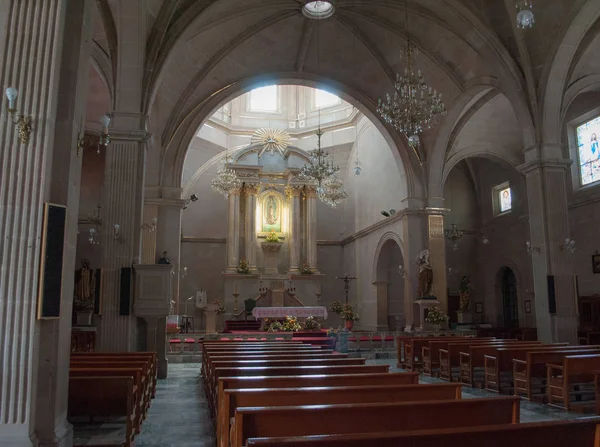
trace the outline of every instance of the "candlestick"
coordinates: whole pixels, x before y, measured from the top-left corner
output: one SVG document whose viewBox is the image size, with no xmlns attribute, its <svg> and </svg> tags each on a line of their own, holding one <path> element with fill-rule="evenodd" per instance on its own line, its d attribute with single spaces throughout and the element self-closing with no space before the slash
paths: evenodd
<svg viewBox="0 0 600 447">
<path fill-rule="evenodd" d="M 315 289 L 315 294 L 317 295 L 321 295 L 321 284 L 316 284 Z"/>
<path fill-rule="evenodd" d="M 236 283 L 235 281 L 233 289 L 233 294 L 239 294 L 238 285 L 237 281 Z"/>
<path fill-rule="evenodd" d="M 234 319 L 237 320 L 238 320 L 238 316 L 237 307 L 239 293 L 235 293 L 235 292 L 233 293 L 234 299 Z"/>
</svg>

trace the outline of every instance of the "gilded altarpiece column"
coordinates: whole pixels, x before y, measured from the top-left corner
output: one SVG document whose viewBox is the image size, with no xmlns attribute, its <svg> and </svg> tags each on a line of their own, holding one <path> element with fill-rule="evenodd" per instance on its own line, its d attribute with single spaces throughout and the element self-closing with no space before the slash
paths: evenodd
<svg viewBox="0 0 600 447">
<path fill-rule="evenodd" d="M 318 272 L 317 255 L 317 191 L 315 186 L 305 186 L 306 206 L 306 226 L 307 232 L 306 249 L 307 259 L 306 261 L 313 272 Z"/>
<path fill-rule="evenodd" d="M 256 218 L 257 196 L 260 185 L 259 183 L 245 183 L 244 187 L 245 199 L 245 251 L 245 256 L 252 274 L 257 272 L 256 239 Z"/>
<path fill-rule="evenodd" d="M 289 234 L 290 234 L 289 241 L 290 264 L 289 273 L 297 273 L 299 269 L 301 252 L 300 231 L 301 233 L 301 194 L 304 188 L 304 185 L 288 185 L 286 188 L 286 193 L 290 199 L 290 203 Z"/>
<path fill-rule="evenodd" d="M 228 226 L 227 249 L 227 271 L 230 273 L 236 273 L 239 262 L 239 251 L 240 229 L 240 201 L 241 187 L 230 192 L 228 199 L 229 203 L 228 216 Z"/>
<path fill-rule="evenodd" d="M 428 245 L 430 252 L 430 262 L 433 272 L 432 294 L 438 299 L 444 312 L 448 313 L 447 284 L 445 252 L 444 223 L 444 216 L 439 214 L 428 216 Z"/>
</svg>

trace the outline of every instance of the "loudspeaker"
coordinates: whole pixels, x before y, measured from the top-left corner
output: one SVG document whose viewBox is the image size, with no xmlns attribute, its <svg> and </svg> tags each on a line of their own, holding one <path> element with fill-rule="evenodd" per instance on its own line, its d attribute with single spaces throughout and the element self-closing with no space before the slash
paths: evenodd
<svg viewBox="0 0 600 447">
<path fill-rule="evenodd" d="M 120 294 L 119 315 L 123 316 L 127 316 L 131 314 L 131 297 L 132 289 L 131 291 L 132 281 L 132 267 L 121 267 L 120 290 Z"/>
<path fill-rule="evenodd" d="M 39 319 L 56 319 L 60 317 L 61 298 L 62 290 L 62 277 L 64 248 L 66 224 L 66 207 L 61 205 L 46 203 L 44 205 L 42 233 L 41 237 L 40 270 L 39 275 L 37 317 Z"/>
<path fill-rule="evenodd" d="M 556 298 L 555 283 L 555 279 L 553 275 L 548 275 L 547 277 L 548 295 L 549 313 L 552 314 L 556 314 Z"/>
<path fill-rule="evenodd" d="M 95 285 L 94 308 L 94 314 L 101 315 L 101 309 L 102 287 L 102 269 L 98 268 L 95 272 Z"/>
</svg>

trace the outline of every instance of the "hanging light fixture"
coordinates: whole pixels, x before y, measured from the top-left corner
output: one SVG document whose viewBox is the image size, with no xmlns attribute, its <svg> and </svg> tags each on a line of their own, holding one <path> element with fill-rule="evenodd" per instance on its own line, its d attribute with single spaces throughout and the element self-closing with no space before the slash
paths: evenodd
<svg viewBox="0 0 600 447">
<path fill-rule="evenodd" d="M 417 49 L 411 42 L 408 26 L 408 7 L 405 1 L 405 20 L 408 38 L 406 46 L 403 50 L 402 54 L 406 61 L 404 75 L 396 74 L 393 94 L 387 93 L 384 101 L 379 97 L 377 111 L 385 122 L 406 135 L 412 146 L 419 146 L 418 134 L 434 126 L 437 122 L 438 116 L 447 114 L 442 98 L 442 94 L 426 84 L 420 69 L 416 74 L 413 70 L 413 58 L 417 53 Z"/>
<path fill-rule="evenodd" d="M 462 230 L 459 230 L 455 224 L 451 224 L 451 228 L 447 230 L 443 231 L 446 238 L 447 239 L 451 242 L 453 250 L 457 250 L 458 248 L 458 241 L 462 238 L 464 234 Z"/>
<path fill-rule="evenodd" d="M 89 233 L 88 242 L 93 245 L 99 245 L 100 228 L 103 224 L 103 218 L 101 215 L 101 207 L 99 204 L 96 208 L 96 212 L 92 214 L 88 214 L 88 222 L 95 226 L 89 229 Z"/>
<path fill-rule="evenodd" d="M 532 28 L 535 22 L 535 18 L 532 9 L 532 0 L 517 0 L 515 6 L 518 11 L 516 16 L 517 28 L 523 29 Z"/>
<path fill-rule="evenodd" d="M 347 191 L 343 188 L 343 182 L 335 175 L 333 175 L 324 180 L 323 186 L 318 193 L 319 199 L 324 203 L 328 205 L 333 208 L 335 208 L 346 199 L 347 199 L 348 195 Z"/>
<path fill-rule="evenodd" d="M 212 180 L 211 185 L 212 189 L 227 198 L 228 198 L 229 194 L 236 189 L 241 188 L 242 184 L 234 170 L 227 168 L 227 163 L 229 163 L 230 159 L 227 152 L 222 161 L 223 166 L 217 171 L 217 176 Z"/>
</svg>

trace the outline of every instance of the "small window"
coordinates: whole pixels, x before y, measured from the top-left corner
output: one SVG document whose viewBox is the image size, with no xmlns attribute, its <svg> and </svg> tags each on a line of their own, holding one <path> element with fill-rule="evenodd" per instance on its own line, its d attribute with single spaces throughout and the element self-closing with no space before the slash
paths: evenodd
<svg viewBox="0 0 600 447">
<path fill-rule="evenodd" d="M 494 212 L 495 215 L 503 214 L 511 211 L 512 207 L 512 193 L 511 188 L 508 182 L 495 186 L 492 190 L 492 197 Z"/>
<path fill-rule="evenodd" d="M 269 112 L 276 112 L 278 108 L 278 93 L 276 84 L 269 86 L 257 88 L 250 92 L 250 111 Z"/>
<path fill-rule="evenodd" d="M 333 94 L 323 90 L 315 89 L 315 108 L 322 108 L 329 107 L 337 105 L 341 103 L 341 99 L 337 96 Z"/>
<path fill-rule="evenodd" d="M 576 130 L 580 177 L 582 186 L 600 181 L 600 149 L 598 141 L 600 134 L 600 116 L 599 116 L 577 127 Z"/>
</svg>

